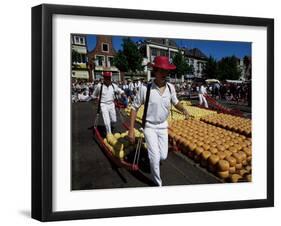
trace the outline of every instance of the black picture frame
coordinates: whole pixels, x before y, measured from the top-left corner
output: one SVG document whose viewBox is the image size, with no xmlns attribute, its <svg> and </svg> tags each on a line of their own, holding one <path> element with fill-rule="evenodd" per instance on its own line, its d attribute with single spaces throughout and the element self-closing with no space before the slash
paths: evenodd
<svg viewBox="0 0 281 226">
<path fill-rule="evenodd" d="M 95 218 L 116 217 L 142 215 L 203 211 L 267 207 L 274 207 L 274 20 L 266 18 L 257 18 L 230 16 L 207 15 L 184 13 L 151 11 L 111 8 L 88 7 L 78 6 L 56 5 L 43 4 L 32 8 L 32 218 L 42 221 L 50 221 Z M 267 31 L 267 131 L 267 198 L 263 199 L 240 201 L 234 201 L 187 204 L 175 204 L 144 207 L 116 208 L 89 210 L 78 210 L 59 212 L 52 211 L 52 187 L 53 183 L 52 178 L 52 113 L 53 109 L 52 100 L 53 95 L 52 63 L 52 19 L 54 14 L 89 16 L 118 18 L 139 19 L 204 23 L 230 25 L 242 25 L 262 27 L 266 27 Z"/>
</svg>

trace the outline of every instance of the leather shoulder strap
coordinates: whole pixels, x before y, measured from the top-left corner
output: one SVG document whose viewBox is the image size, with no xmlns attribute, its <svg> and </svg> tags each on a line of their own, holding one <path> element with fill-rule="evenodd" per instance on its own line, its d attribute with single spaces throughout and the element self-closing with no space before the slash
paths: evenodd
<svg viewBox="0 0 281 226">
<path fill-rule="evenodd" d="M 145 127 L 147 112 L 149 100 L 150 94 L 152 83 L 149 83 L 147 86 L 147 90 L 145 100 L 144 110 L 142 120 L 142 128 L 144 129 Z"/>
<path fill-rule="evenodd" d="M 100 108 L 102 93 L 103 88 L 103 84 L 102 82 L 100 90 L 99 99 L 98 106 L 97 113 L 100 113 Z"/>
</svg>

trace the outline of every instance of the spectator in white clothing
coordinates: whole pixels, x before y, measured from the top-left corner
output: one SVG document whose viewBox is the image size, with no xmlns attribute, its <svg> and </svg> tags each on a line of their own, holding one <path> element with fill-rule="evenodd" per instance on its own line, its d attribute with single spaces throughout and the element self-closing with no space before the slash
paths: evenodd
<svg viewBox="0 0 281 226">
<path fill-rule="evenodd" d="M 199 94 L 198 92 L 199 100 L 199 105 L 202 105 L 204 102 L 204 107 L 207 108 L 208 108 L 208 105 L 205 95 L 207 95 L 207 93 L 206 84 L 204 83 L 202 83 L 199 88 Z"/>
</svg>

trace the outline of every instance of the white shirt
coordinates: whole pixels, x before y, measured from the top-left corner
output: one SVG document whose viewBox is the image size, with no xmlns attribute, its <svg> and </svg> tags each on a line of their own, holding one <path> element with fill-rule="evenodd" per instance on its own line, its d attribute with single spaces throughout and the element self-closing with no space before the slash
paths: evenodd
<svg viewBox="0 0 281 226">
<path fill-rule="evenodd" d="M 167 123 L 167 119 L 169 115 L 171 104 L 176 105 L 178 102 L 175 89 L 173 85 L 169 83 L 170 84 L 166 84 L 166 87 L 162 95 L 160 95 L 160 90 L 158 86 L 153 82 L 152 83 L 150 93 L 149 101 L 148 105 L 146 121 L 148 126 L 153 127 L 153 125 L 161 124 L 164 128 L 167 128 L 168 124 Z M 139 90 L 133 103 L 132 102 L 132 107 L 136 112 L 140 107 L 141 105 L 145 103 L 147 88 L 146 86 L 141 86 L 140 90 Z M 170 86 L 171 92 L 171 94 L 169 90 L 168 85 Z"/>
<path fill-rule="evenodd" d="M 84 101 L 88 99 L 89 97 L 86 93 L 85 95 L 83 94 L 78 94 L 78 100 L 80 101 Z"/>
<path fill-rule="evenodd" d="M 126 84 L 123 84 L 122 89 L 125 90 L 129 88 L 130 87 Z"/>
<path fill-rule="evenodd" d="M 114 102 L 115 96 L 114 91 L 120 94 L 124 93 L 124 91 L 117 86 L 118 85 L 112 83 L 108 86 L 107 87 L 104 83 L 103 85 L 101 97 L 101 103 L 106 104 L 112 104 Z M 95 98 L 99 97 L 101 86 L 101 84 L 98 84 L 93 93 L 94 98 Z M 114 85 L 114 90 L 113 88 Z"/>
<path fill-rule="evenodd" d="M 128 86 L 131 91 L 133 91 L 136 87 L 136 85 L 134 83 L 130 82 Z"/>
<path fill-rule="evenodd" d="M 202 95 L 207 94 L 207 92 L 206 87 L 205 87 L 202 85 L 201 85 L 199 90 L 199 94 L 204 94 Z"/>
</svg>

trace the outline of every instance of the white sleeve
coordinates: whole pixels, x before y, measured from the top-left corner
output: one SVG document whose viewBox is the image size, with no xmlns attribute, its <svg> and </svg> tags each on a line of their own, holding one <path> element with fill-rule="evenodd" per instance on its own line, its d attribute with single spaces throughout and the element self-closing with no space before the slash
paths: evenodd
<svg viewBox="0 0 281 226">
<path fill-rule="evenodd" d="M 132 109 L 136 111 L 139 109 L 142 104 L 144 104 L 147 88 L 148 87 L 142 86 L 137 93 L 131 106 Z"/>
<path fill-rule="evenodd" d="M 95 88 L 93 94 L 91 95 L 95 98 L 97 98 L 98 97 L 100 92 L 101 86 L 99 83 Z"/>
<path fill-rule="evenodd" d="M 119 94 L 123 94 L 124 92 L 120 87 L 116 86 L 117 88 L 118 95 Z"/>
<path fill-rule="evenodd" d="M 169 84 L 171 88 L 171 97 L 172 103 L 173 105 L 177 105 L 179 101 L 176 94 L 175 87 L 173 85 Z"/>
</svg>

